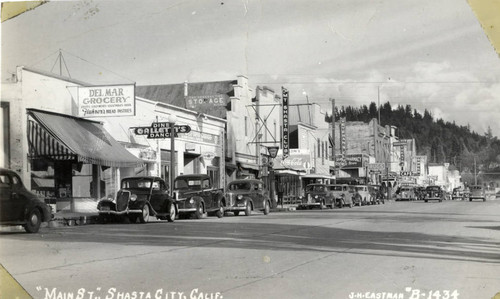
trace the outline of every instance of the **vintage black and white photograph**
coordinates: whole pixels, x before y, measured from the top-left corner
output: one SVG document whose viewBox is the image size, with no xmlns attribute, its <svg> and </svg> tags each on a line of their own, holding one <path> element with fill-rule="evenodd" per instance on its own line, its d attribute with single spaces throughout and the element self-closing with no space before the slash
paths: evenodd
<svg viewBox="0 0 500 299">
<path fill-rule="evenodd" d="M 83 299 L 228 299 L 232 298 L 433 299 L 500 299 L 500 43 L 500 2 L 496 0 L 56 0 L 52 1 L 1 1 L 0 226 L 0 298 Z"/>
</svg>

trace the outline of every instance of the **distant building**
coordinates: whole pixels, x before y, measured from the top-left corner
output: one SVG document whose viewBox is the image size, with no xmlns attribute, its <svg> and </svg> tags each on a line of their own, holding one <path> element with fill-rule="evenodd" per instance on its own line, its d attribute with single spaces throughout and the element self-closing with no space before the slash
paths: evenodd
<svg viewBox="0 0 500 299">
<path fill-rule="evenodd" d="M 349 121 L 342 119 L 335 123 L 335 149 L 337 165 L 339 170 L 339 177 L 346 177 L 363 178 L 366 182 L 379 183 L 383 180 L 387 180 L 387 172 L 391 173 L 395 170 L 393 153 L 391 145 L 395 138 L 394 133 L 394 127 L 387 126 L 385 127 L 379 125 L 377 119 L 373 118 L 369 123 L 358 121 Z M 368 163 L 383 163 L 385 166 L 383 171 L 374 172 L 368 171 Z"/>
</svg>

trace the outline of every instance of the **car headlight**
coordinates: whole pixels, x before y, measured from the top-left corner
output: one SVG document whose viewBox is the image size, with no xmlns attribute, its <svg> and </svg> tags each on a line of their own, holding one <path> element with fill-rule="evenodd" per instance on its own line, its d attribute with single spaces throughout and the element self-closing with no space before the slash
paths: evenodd
<svg viewBox="0 0 500 299">
<path fill-rule="evenodd" d="M 194 202 L 194 199 L 191 198 L 189 201 L 190 204 L 194 204 L 195 200 Z"/>
<path fill-rule="evenodd" d="M 237 198 L 239 200 L 243 199 L 243 195 L 238 195 Z"/>
<path fill-rule="evenodd" d="M 136 194 L 132 194 L 130 197 L 131 202 L 132 201 L 135 201 L 137 199 L 137 195 Z"/>
<path fill-rule="evenodd" d="M 317 199 L 318 197 L 318 195 L 315 195 L 314 198 Z"/>
</svg>

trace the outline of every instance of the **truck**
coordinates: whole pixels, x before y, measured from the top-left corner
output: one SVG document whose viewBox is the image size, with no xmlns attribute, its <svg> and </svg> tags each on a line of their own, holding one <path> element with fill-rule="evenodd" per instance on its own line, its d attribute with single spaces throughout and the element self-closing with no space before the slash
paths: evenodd
<svg viewBox="0 0 500 299">
<path fill-rule="evenodd" d="M 225 212 L 226 202 L 223 188 L 218 188 L 214 187 L 211 177 L 206 174 L 190 174 L 177 176 L 174 181 L 174 197 L 177 203 L 179 216 L 183 216 L 190 215 L 197 219 L 201 219 L 206 212 L 209 215 L 213 214 L 219 218 L 222 218 Z"/>
</svg>

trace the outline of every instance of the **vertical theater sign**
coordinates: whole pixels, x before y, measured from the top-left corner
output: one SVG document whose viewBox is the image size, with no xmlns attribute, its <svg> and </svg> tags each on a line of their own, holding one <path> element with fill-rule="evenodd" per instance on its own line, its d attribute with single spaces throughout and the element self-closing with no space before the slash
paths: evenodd
<svg viewBox="0 0 500 299">
<path fill-rule="evenodd" d="M 282 147 L 283 159 L 287 158 L 290 154 L 289 141 L 289 98 L 288 90 L 283 87 L 282 88 Z"/>
</svg>

